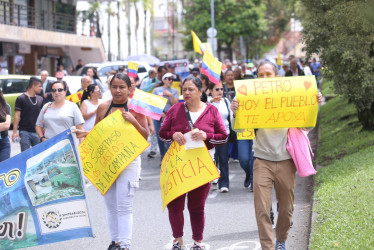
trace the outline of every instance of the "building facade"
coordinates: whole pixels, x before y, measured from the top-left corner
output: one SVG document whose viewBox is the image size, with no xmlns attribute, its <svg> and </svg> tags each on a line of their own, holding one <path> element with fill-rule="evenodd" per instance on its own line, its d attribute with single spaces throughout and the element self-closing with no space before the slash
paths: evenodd
<svg viewBox="0 0 374 250">
<path fill-rule="evenodd" d="M 102 42 L 100 38 L 77 35 L 77 25 L 76 0 L 0 0 L 0 63 L 3 68 L 6 67 L 10 74 L 27 74 L 34 75 L 39 74 L 39 70 L 46 69 L 53 75 L 59 64 L 64 65 L 65 69 L 75 68 L 78 59 L 82 59 L 83 63 L 104 61 L 106 58 Z"/>
</svg>

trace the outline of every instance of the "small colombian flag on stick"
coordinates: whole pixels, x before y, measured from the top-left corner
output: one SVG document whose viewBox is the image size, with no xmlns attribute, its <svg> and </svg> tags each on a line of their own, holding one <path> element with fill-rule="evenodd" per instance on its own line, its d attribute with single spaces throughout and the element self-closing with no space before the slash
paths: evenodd
<svg viewBox="0 0 374 250">
<path fill-rule="evenodd" d="M 128 76 L 131 77 L 135 78 L 137 77 L 138 69 L 138 64 L 134 62 L 128 62 L 127 73 Z"/>
<path fill-rule="evenodd" d="M 162 114 L 165 107 L 167 103 L 167 99 L 166 98 L 145 92 L 139 89 L 136 89 L 134 94 L 131 100 L 129 105 L 129 109 L 131 109 L 138 113 L 142 114 L 156 120 L 160 120 Z"/>
<path fill-rule="evenodd" d="M 203 61 L 201 69 L 201 73 L 207 76 L 212 83 L 219 84 L 222 67 L 222 63 L 220 61 L 216 60 L 212 54 L 207 51 L 204 53 L 203 60 Z"/>
</svg>

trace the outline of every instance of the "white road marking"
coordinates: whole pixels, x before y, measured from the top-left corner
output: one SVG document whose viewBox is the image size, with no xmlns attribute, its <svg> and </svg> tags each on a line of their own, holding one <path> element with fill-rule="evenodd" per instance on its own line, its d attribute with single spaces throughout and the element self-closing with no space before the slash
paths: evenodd
<svg viewBox="0 0 374 250">
<path fill-rule="evenodd" d="M 257 250 L 261 249 L 261 246 L 259 242 L 258 241 L 250 240 L 252 241 L 247 241 L 239 242 L 235 243 L 230 246 L 217 249 L 218 250 L 235 250 L 244 249 Z"/>
<path fill-rule="evenodd" d="M 164 249 L 172 249 L 173 243 L 173 239 L 171 239 L 171 241 L 162 248 Z M 201 244 L 206 247 L 204 248 L 207 250 L 208 250 L 212 247 L 208 244 L 204 243 Z M 187 244 L 185 245 L 187 248 L 188 249 L 193 246 L 193 243 L 189 243 L 191 244 Z"/>
</svg>

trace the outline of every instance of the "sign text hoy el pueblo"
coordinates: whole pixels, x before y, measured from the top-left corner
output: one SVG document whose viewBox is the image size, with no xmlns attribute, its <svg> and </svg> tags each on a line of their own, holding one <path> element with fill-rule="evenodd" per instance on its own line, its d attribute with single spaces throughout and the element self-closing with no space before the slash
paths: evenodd
<svg viewBox="0 0 374 250">
<path fill-rule="evenodd" d="M 317 91 L 316 81 L 314 76 L 299 76 L 297 77 L 284 77 L 260 79 L 242 80 L 234 82 L 237 97 L 239 105 L 236 115 L 235 124 L 235 129 L 258 128 L 279 128 L 302 127 L 315 127 L 318 110 Z"/>
</svg>

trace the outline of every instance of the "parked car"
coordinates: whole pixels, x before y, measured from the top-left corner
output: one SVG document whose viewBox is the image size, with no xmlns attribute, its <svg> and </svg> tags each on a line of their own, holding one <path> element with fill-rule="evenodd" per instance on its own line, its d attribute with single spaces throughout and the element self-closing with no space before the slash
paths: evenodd
<svg viewBox="0 0 374 250">
<path fill-rule="evenodd" d="M 17 97 L 23 93 L 27 91 L 29 79 L 30 79 L 30 76 L 24 75 L 0 75 L 0 88 L 3 93 L 4 97 L 6 101 L 11 107 L 12 111 L 11 110 L 12 116 L 12 121 L 13 123 L 14 112 L 15 102 Z"/>
<path fill-rule="evenodd" d="M 18 96 L 27 91 L 28 87 L 29 80 L 31 76 L 29 75 L 0 75 L 0 88 L 2 91 L 5 99 L 7 103 L 11 106 L 12 112 L 12 122 L 13 122 L 15 102 Z M 80 76 L 70 77 L 70 76 L 63 79 L 67 82 L 71 94 L 76 93 L 81 86 L 80 81 Z M 48 77 L 48 81 L 56 81 L 56 77 Z"/>
<path fill-rule="evenodd" d="M 115 70 L 113 71 L 118 71 L 119 67 L 123 66 L 127 69 L 128 62 L 126 61 L 112 61 L 114 62 L 94 63 L 90 63 L 85 65 L 82 69 L 80 75 L 85 75 L 89 67 L 90 68 L 96 68 L 102 83 L 106 83 L 107 78 L 110 71 Z M 141 81 L 144 77 L 148 76 L 148 72 L 151 68 L 149 64 L 144 62 L 135 62 L 138 63 L 138 76 L 140 80 Z"/>
</svg>

